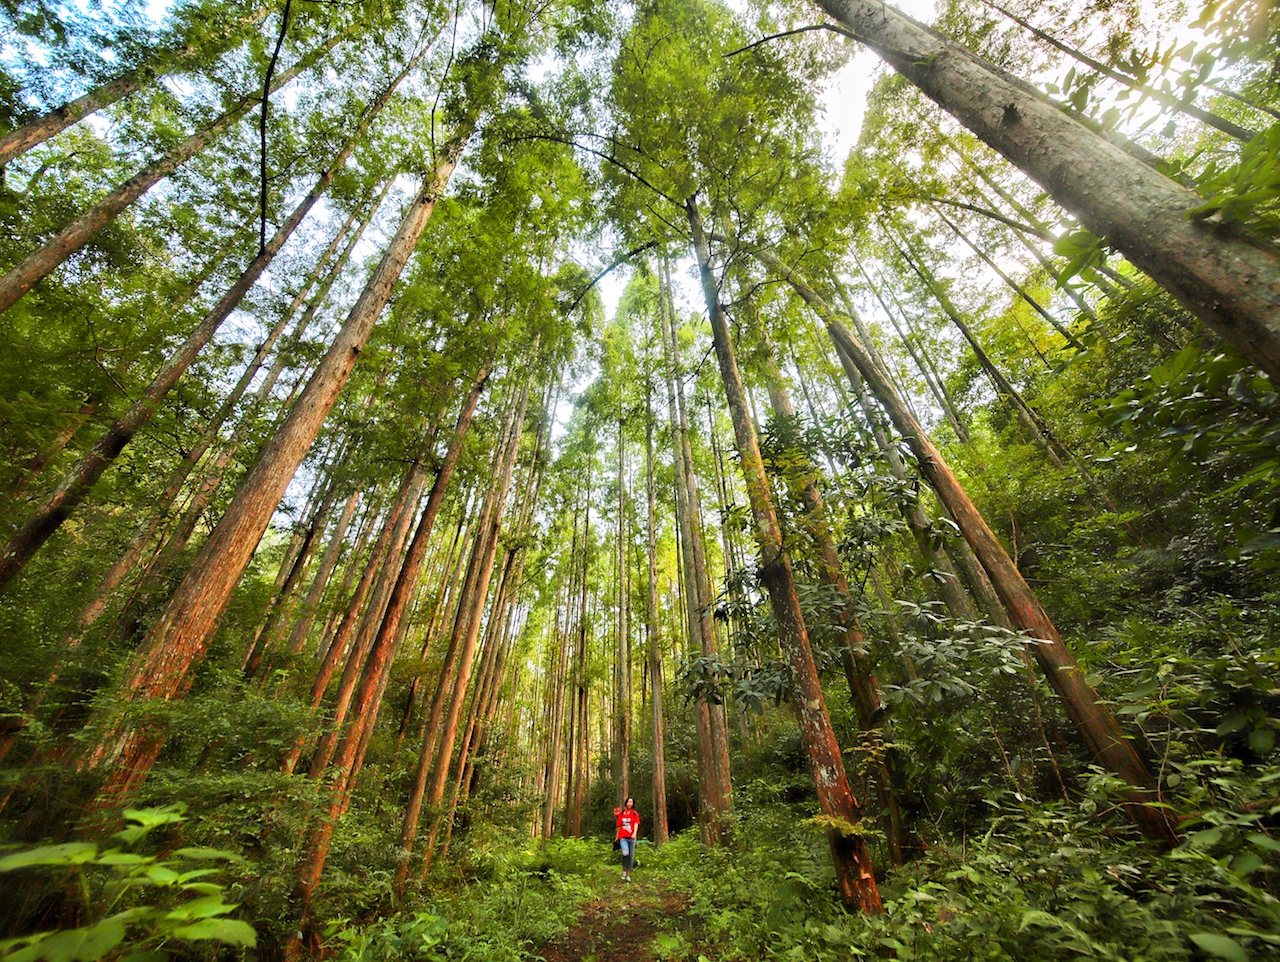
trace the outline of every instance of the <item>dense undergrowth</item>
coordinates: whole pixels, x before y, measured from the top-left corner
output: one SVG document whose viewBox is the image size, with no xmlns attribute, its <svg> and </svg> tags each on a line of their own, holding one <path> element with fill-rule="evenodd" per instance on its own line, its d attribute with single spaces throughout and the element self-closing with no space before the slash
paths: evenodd
<svg viewBox="0 0 1280 962">
<path fill-rule="evenodd" d="M 592 877 L 608 860 L 606 847 L 590 839 L 561 839 L 540 850 L 521 849 L 512 844 L 469 868 L 480 874 L 465 884 L 439 890 L 404 913 L 383 919 L 371 926 L 341 919 L 330 921 L 325 942 L 341 962 L 376 962 L 399 959 L 441 962 L 466 959 L 481 962 L 508 962 L 537 957 L 537 948 L 563 933 L 577 915 L 580 903 L 593 895 Z"/>
<path fill-rule="evenodd" d="M 1110 805 L 1102 778 L 1089 796 L 1070 804 L 1032 804 L 1010 794 L 991 803 L 992 817 L 983 834 L 929 846 L 922 857 L 880 879 L 886 913 L 872 918 L 844 910 L 837 900 L 824 836 L 804 804 L 790 804 L 754 785 L 756 797 L 740 809 L 733 848 L 707 849 L 690 829 L 659 850 L 643 844 L 635 874 L 640 886 L 678 893 L 688 909 L 671 916 L 648 948 L 654 958 L 668 960 L 844 960 L 861 956 L 912 959 L 1142 960 L 1263 959 L 1280 950 L 1280 902 L 1267 890 L 1274 870 L 1275 841 L 1246 822 L 1227 825 L 1225 813 L 1204 811 L 1199 829 L 1175 852 L 1159 855 L 1098 809 Z M 601 840 L 555 840 L 544 848 L 493 852 L 471 877 L 401 914 L 367 925 L 333 922 L 326 941 L 343 961 L 405 959 L 440 962 L 446 959 L 499 960 L 537 959 L 543 946 L 564 933 L 587 900 L 626 903 L 631 895 L 619 892 L 610 851 Z M 1232 766 L 1223 762 L 1214 782 L 1233 784 Z M 1261 777 L 1263 784 L 1280 783 L 1280 769 Z M 1276 815 L 1274 805 L 1254 820 Z"/>
</svg>

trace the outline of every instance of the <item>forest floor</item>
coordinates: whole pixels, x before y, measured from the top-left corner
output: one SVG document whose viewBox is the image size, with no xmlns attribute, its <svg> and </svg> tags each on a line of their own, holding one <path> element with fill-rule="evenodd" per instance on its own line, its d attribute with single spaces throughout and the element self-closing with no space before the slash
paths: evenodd
<svg viewBox="0 0 1280 962">
<path fill-rule="evenodd" d="M 647 877 L 638 868 L 631 883 L 621 880 L 618 870 L 610 869 L 608 875 L 595 881 L 596 896 L 583 904 L 577 922 L 566 934 L 537 950 L 537 955 L 549 962 L 647 962 L 673 957 L 673 949 L 686 943 L 685 934 L 691 924 L 685 915 L 687 898 L 669 887 L 662 878 Z"/>
</svg>

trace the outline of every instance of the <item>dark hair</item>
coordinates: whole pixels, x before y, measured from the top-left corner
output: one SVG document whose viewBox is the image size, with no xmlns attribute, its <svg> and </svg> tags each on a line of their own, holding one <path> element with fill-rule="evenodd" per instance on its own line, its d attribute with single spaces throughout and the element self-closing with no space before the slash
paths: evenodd
<svg viewBox="0 0 1280 962">
<path fill-rule="evenodd" d="M 634 807 L 634 797 L 628 796 L 624 802 L 624 808 L 628 806 Z"/>
</svg>

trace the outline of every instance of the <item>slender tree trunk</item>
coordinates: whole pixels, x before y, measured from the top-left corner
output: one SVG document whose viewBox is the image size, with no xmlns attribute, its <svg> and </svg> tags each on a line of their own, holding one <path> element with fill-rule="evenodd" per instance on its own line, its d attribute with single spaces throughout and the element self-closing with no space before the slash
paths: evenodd
<svg viewBox="0 0 1280 962">
<path fill-rule="evenodd" d="M 917 275 L 970 346 L 981 367 L 991 381 L 997 392 L 1006 399 L 1029 439 L 1038 445 L 1058 470 L 1063 470 L 1065 466 L 1061 456 L 1051 443 L 1046 433 L 1041 427 L 1038 417 L 1020 394 L 991 360 L 946 294 L 928 269 L 913 256 L 899 246 L 898 251 Z"/>
<path fill-rule="evenodd" d="M 1217 231 L 1188 216 L 1204 199 L 1159 173 L 1044 99 L 1040 92 L 986 62 L 962 46 L 874 0 L 816 0 L 820 7 L 979 137 L 1039 183 L 1058 203 L 1077 216 L 1085 227 L 1111 244 L 1275 381 L 1280 384 L 1280 255 L 1239 234 Z"/>
<path fill-rule="evenodd" d="M 540 831 L 540 840 L 544 845 L 552 838 L 554 827 L 553 823 L 563 747 L 564 713 L 566 697 L 566 667 L 569 651 L 569 633 L 566 615 L 562 624 L 560 612 L 568 610 L 567 598 L 572 594 L 570 583 L 566 596 L 566 602 L 557 608 L 556 623 L 559 639 L 559 644 L 549 670 L 552 688 L 549 693 L 548 712 L 547 751 L 543 775 L 543 801 Z"/>
<path fill-rule="evenodd" d="M 1015 625 L 1036 642 L 1029 647 L 1095 758 L 1131 786 L 1126 810 L 1149 839 L 1172 847 L 1178 840 L 1168 813 L 1157 805 L 1161 800 L 1158 783 L 1123 733 L 1114 716 L 1092 688 L 1035 595 L 918 422 L 908 412 L 894 389 L 825 301 L 795 272 L 769 251 L 759 253 L 762 261 L 786 280 L 822 318 L 832 336 L 853 359 L 862 375 L 915 455 L 921 471 L 946 506 L 988 574 Z"/>
<path fill-rule="evenodd" d="M 859 725 L 870 748 L 879 747 L 878 773 L 881 798 L 888 827 L 886 837 L 894 866 L 903 864 L 902 822 L 898 802 L 901 766 L 895 764 L 890 748 L 885 748 L 880 718 L 882 708 L 878 678 L 867 660 L 862 627 L 855 613 L 853 596 L 832 536 L 819 483 L 819 473 L 816 464 L 800 465 L 803 478 L 799 493 L 805 510 L 799 521 L 815 544 L 819 581 L 833 590 L 841 603 L 835 614 L 843 636 L 841 659 L 851 697 L 858 712 Z M 763 343 L 763 365 L 766 384 L 776 417 L 783 423 L 795 423 L 795 412 L 778 363 L 775 350 L 768 332 L 756 315 L 753 323 Z"/>
<path fill-rule="evenodd" d="M 198 46 L 190 42 L 169 50 L 158 51 L 148 63 L 123 73 L 0 138 L 0 167 L 8 163 L 86 117 L 124 98 L 145 84 L 196 65 L 199 60 L 210 58 L 224 49 L 246 29 L 263 21 L 273 7 L 264 5 L 230 21 L 206 43 Z"/>
<path fill-rule="evenodd" d="M 931 520 L 915 497 L 900 499 L 899 507 L 922 557 L 939 576 L 934 581 L 939 596 L 954 617 L 971 620 L 975 614 L 971 600 L 967 594 L 948 552 L 934 542 Z M 908 479 L 906 467 L 895 445 L 890 439 L 880 414 L 871 404 L 852 358 L 837 345 L 837 354 L 853 392 L 871 430 L 874 439 L 895 479 L 905 483 Z"/>
<path fill-rule="evenodd" d="M 1100 74 L 1172 109 L 1176 112 L 1192 117 L 1238 140 L 1246 142 L 1254 138 L 1257 133 L 1214 113 L 1197 106 L 1188 99 L 1181 98 L 1141 82 L 1136 78 L 1112 68 L 1081 51 L 1057 39 L 990 0 L 984 0 L 988 5 L 1047 44 Z"/>
<path fill-rule="evenodd" d="M 615 783 L 620 805 L 631 794 L 629 765 L 631 694 L 630 654 L 628 639 L 628 570 L 626 554 L 626 505 L 625 442 L 622 417 L 618 424 L 618 461 L 617 480 L 618 486 L 617 577 L 618 610 L 617 629 L 615 715 Z"/>
<path fill-rule="evenodd" d="M 1011 277 L 957 225 L 940 210 L 935 205 L 931 205 L 941 220 L 1012 290 L 1078 351 L 1083 352 L 1088 349 L 1069 329 L 1064 326 L 1042 305 Z"/>
<path fill-rule="evenodd" d="M 656 847 L 665 844 L 669 837 L 666 788 L 663 692 L 657 576 L 656 491 L 654 476 L 652 388 L 646 391 L 646 466 L 648 577 L 647 582 L 646 633 L 650 692 L 653 817 L 652 839 Z"/>
<path fill-rule="evenodd" d="M 9 486 L 6 499 L 12 504 L 21 500 L 30 484 L 37 478 L 47 465 L 57 458 L 88 419 L 96 412 L 99 402 L 94 398 L 85 402 L 76 413 L 67 419 L 65 423 L 48 443 L 25 462 Z"/>
<path fill-rule="evenodd" d="M 213 632 L 280 499 L 338 397 L 460 157 L 473 129 L 474 119 L 464 123 L 444 146 L 433 170 L 407 208 L 384 255 L 308 385 L 271 441 L 266 445 L 223 518 L 197 556 L 192 567 L 127 668 L 122 687 L 132 700 L 180 698 L 186 691 L 191 665 L 202 659 Z M 128 796 L 145 777 L 164 742 L 162 733 L 128 728 L 110 737 L 113 744 L 97 757 L 115 764 L 98 798 L 102 805 Z"/>
<path fill-rule="evenodd" d="M 421 461 L 414 461 L 407 471 L 399 493 L 391 508 L 380 544 L 385 540 L 385 550 L 376 549 L 372 560 L 379 559 L 381 563 L 370 564 L 347 611 L 331 652 L 333 659 L 326 658 L 312 686 L 312 707 L 318 707 L 333 666 L 350 639 L 354 636 L 335 695 L 326 730 L 319 740 L 308 767 L 309 778 L 318 779 L 330 765 L 334 752 L 344 735 L 348 715 L 359 684 L 362 680 L 391 588 L 401 566 L 401 554 L 425 480 L 425 472 Z M 369 604 L 361 606 L 367 596 Z"/>
<path fill-rule="evenodd" d="M 689 423 L 682 390 L 678 382 L 680 362 L 676 332 L 676 321 L 668 267 L 664 262 L 664 280 L 661 286 L 672 391 L 677 459 L 677 485 L 682 491 L 678 504 L 683 523 L 682 527 L 689 554 L 685 568 L 691 643 L 696 643 L 704 657 L 714 657 L 717 653 L 713 608 L 701 522 L 701 508 L 689 434 Z M 717 845 L 728 841 L 731 834 L 732 799 L 727 727 L 724 706 L 700 697 L 698 701 L 699 723 L 705 726 L 705 736 L 700 732 L 698 744 L 700 783 L 699 816 L 704 844 Z"/>
<path fill-rule="evenodd" d="M 465 400 L 422 518 L 416 531 L 407 556 L 398 578 L 379 634 L 394 632 L 398 627 L 409 599 L 416 590 L 422 563 L 434 524 L 458 461 L 480 396 L 489 377 L 489 363 L 485 363 L 475 377 L 470 391 Z M 403 885 L 408 862 L 407 852 L 397 872 L 397 885 Z M 414 812 L 415 829 L 417 813 Z"/>
<path fill-rule="evenodd" d="M 856 260 L 858 268 L 917 368 L 961 443 L 968 445 L 972 442 L 967 428 L 961 420 L 954 402 L 946 388 L 945 382 L 926 353 L 918 351 L 899 323 L 895 314 L 886 302 L 878 284 L 874 283 L 860 260 Z M 852 301 L 842 284 L 835 287 L 846 309 L 852 314 L 854 310 Z M 866 338 L 870 350 L 870 339 Z M 883 362 L 877 358 L 883 369 Z M 904 322 L 907 315 L 903 312 Z"/>
<path fill-rule="evenodd" d="M 696 198 L 690 197 L 685 206 L 699 268 L 706 307 L 710 317 L 716 356 L 724 383 L 753 521 L 753 529 L 761 557 L 759 576 L 766 587 L 779 628 L 779 641 L 789 668 L 805 748 L 823 814 L 832 821 L 827 830 L 837 877 L 845 902 L 870 915 L 883 911 L 865 840 L 857 826 L 862 811 L 849 786 L 840 748 L 832 729 L 794 583 L 789 557 L 785 550 L 755 432 L 714 277 Z"/>
<path fill-rule="evenodd" d="M 315 576 L 310 586 L 299 616 L 291 630 L 286 647 L 288 654 L 296 656 L 303 652 L 307 638 L 344 545 L 347 529 L 355 513 L 361 492 L 358 488 L 349 495 L 330 536 Z"/>
<path fill-rule="evenodd" d="M 127 208 L 249 112 L 260 100 L 259 94 L 248 94 L 205 129 L 190 137 L 163 157 L 130 179 L 63 229 L 44 245 L 0 278 L 0 314 L 8 310 L 37 283 L 51 273 L 71 255 Z M 273 93 L 316 63 L 327 53 L 356 31 L 359 25 L 354 25 L 330 39 L 302 58 L 296 65 L 281 73 L 272 86 Z"/>
<path fill-rule="evenodd" d="M 79 504 L 140 428 L 146 424 L 204 347 L 239 304 L 312 208 L 327 191 L 330 185 L 364 135 L 373 118 L 390 97 L 393 89 L 388 89 L 304 198 L 213 309 L 209 312 L 148 386 L 140 399 L 108 429 L 95 445 L 71 470 L 59 486 L 11 539 L 0 555 L 0 592 Z"/>
<path fill-rule="evenodd" d="M 240 380 L 205 427 L 196 443 L 188 450 L 153 503 L 154 516 L 146 528 L 134 537 L 130 545 L 104 576 L 91 600 L 80 613 L 64 640 L 64 646 L 74 647 L 82 641 L 86 632 L 105 612 L 116 589 L 138 565 L 148 546 L 160 531 L 192 472 L 214 444 L 223 425 L 243 396 L 293 314 L 305 299 L 311 287 L 356 216 L 354 211 L 302 286 L 289 309 L 285 311 L 242 374 Z M 367 220 L 353 236 L 348 252 L 363 233 Z M 334 270 L 339 272 L 345 261 L 345 255 Z"/>
</svg>

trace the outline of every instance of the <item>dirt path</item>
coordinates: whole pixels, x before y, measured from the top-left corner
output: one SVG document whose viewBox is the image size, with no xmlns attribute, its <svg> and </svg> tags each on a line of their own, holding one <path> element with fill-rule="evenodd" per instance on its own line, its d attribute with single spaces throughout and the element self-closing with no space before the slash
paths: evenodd
<svg viewBox="0 0 1280 962">
<path fill-rule="evenodd" d="M 684 916 L 686 901 L 683 896 L 662 886 L 660 881 L 635 881 L 628 883 L 618 880 L 605 895 L 584 904 L 578 922 L 565 935 L 542 948 L 538 954 L 548 962 L 652 962 L 659 957 L 657 953 L 659 939 L 685 927 Z"/>
</svg>

